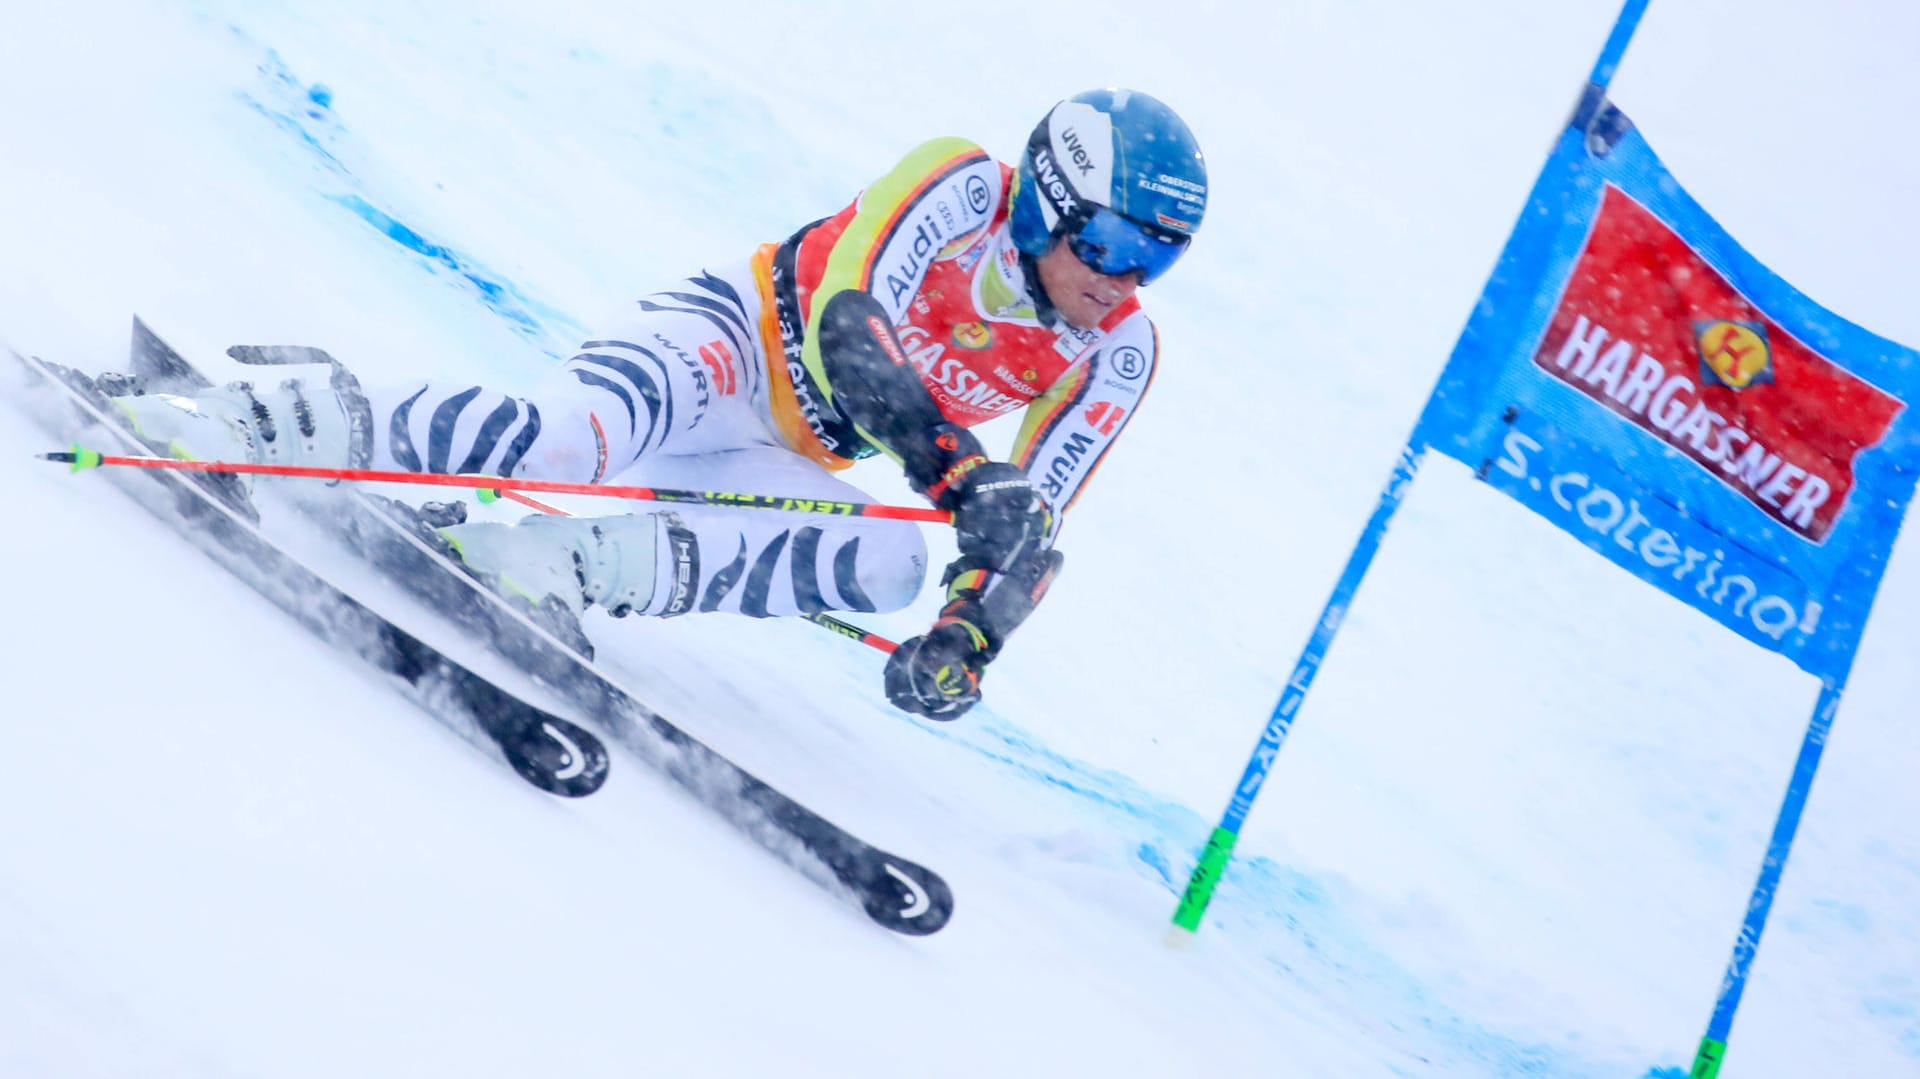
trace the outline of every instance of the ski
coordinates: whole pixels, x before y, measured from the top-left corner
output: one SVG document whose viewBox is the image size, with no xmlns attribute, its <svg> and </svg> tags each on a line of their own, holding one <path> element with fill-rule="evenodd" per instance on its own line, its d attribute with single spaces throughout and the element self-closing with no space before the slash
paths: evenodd
<svg viewBox="0 0 1920 1079">
<path fill-rule="evenodd" d="M 430 523 L 413 507 L 355 490 L 322 500 L 296 500 L 312 519 L 363 555 L 386 577 L 484 638 L 493 651 L 570 701 L 615 742 L 663 774 L 781 860 L 830 891 L 846 896 L 880 927 L 914 936 L 932 934 L 949 922 L 954 900 L 948 884 L 932 870 L 865 842 L 750 773 L 636 699 L 592 662 L 592 648 L 570 612 L 524 607 L 495 594 L 454 562 Z M 131 370 L 150 390 L 188 394 L 212 383 L 136 318 Z M 234 359 L 246 364 L 334 363 L 319 349 L 242 347 L 228 351 Z"/>
<path fill-rule="evenodd" d="M 136 501 L 317 636 L 383 672 L 403 697 L 508 765 L 517 775 L 546 792 L 576 798 L 596 792 L 606 779 L 610 761 L 604 743 L 578 725 L 529 705 L 454 661 L 332 585 L 266 538 L 258 529 L 252 507 L 235 483 L 186 478 L 177 473 L 155 472 L 140 480 L 123 480 L 120 485 Z M 63 393 L 84 425 L 93 425 L 140 454 L 156 452 L 116 419 L 99 388 L 84 374 L 7 349 L 38 381 Z M 55 438 L 68 439 L 74 434 L 62 411 L 33 410 L 38 421 Z"/>
</svg>

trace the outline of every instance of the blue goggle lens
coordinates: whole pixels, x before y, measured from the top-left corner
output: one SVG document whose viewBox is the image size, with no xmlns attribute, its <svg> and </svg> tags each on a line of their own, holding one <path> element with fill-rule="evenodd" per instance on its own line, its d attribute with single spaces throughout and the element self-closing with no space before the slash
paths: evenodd
<svg viewBox="0 0 1920 1079">
<path fill-rule="evenodd" d="M 1142 284 L 1151 284 L 1166 272 L 1188 248 L 1190 237 L 1145 226 L 1106 208 L 1098 208 L 1066 236 L 1073 254 L 1088 267 L 1107 275 L 1139 274 Z"/>
</svg>

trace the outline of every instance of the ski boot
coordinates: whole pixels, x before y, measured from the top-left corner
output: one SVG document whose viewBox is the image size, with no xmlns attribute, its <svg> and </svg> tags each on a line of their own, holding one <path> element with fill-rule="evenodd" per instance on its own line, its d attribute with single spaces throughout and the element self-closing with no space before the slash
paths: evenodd
<svg viewBox="0 0 1920 1079">
<path fill-rule="evenodd" d="M 293 377 L 268 390 L 244 381 L 203 389 L 188 397 L 164 392 L 111 397 L 110 402 L 125 415 L 138 436 L 180 457 L 201 460 L 348 469 L 364 463 L 352 419 L 353 407 L 326 378 L 308 379 Z"/>
<path fill-rule="evenodd" d="M 648 607 L 653 599 L 662 525 L 655 514 L 630 514 L 594 518 L 534 515 L 514 524 L 482 523 L 456 524 L 436 530 L 463 565 L 503 594 L 518 596 L 536 607 L 548 596 L 555 596 L 571 611 L 579 612 L 592 605 L 602 606 L 617 618 Z"/>
</svg>

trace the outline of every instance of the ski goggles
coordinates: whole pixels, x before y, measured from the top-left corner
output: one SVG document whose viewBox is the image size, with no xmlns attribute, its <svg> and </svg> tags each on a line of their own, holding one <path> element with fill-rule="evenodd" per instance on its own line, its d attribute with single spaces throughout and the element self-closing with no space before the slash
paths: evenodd
<svg viewBox="0 0 1920 1079">
<path fill-rule="evenodd" d="M 1185 252 L 1190 243 L 1189 236 L 1142 224 L 1105 207 L 1095 207 L 1091 213 L 1081 215 L 1076 227 L 1066 230 L 1066 241 L 1073 254 L 1084 264 L 1102 274 L 1113 276 L 1137 273 L 1142 285 L 1151 284 L 1164 274 Z"/>
</svg>

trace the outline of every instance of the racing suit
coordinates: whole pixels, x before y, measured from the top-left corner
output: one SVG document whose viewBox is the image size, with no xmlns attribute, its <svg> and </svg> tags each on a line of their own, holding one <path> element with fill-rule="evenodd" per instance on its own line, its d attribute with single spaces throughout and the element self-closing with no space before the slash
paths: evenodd
<svg viewBox="0 0 1920 1079">
<path fill-rule="evenodd" d="M 1045 545 L 1141 403 L 1157 362 L 1158 335 L 1134 297 L 1122 302 L 1095 329 L 1074 329 L 1055 315 L 1035 285 L 1033 263 L 1015 248 L 1007 223 L 1015 172 L 966 140 L 942 137 L 918 147 L 843 209 L 732 265 L 702 272 L 624 307 L 524 397 L 473 386 L 421 382 L 371 390 L 376 463 L 407 470 L 479 472 L 578 482 L 620 482 L 855 502 L 870 499 L 833 474 L 877 452 L 899 459 L 918 488 L 937 496 L 914 433 L 934 423 L 966 428 L 1024 409 L 1009 461 L 1027 474 L 1050 510 Z M 692 579 L 692 588 L 662 590 L 642 613 L 665 615 L 720 610 L 759 616 L 901 609 L 918 595 L 926 576 L 926 549 L 917 527 L 907 522 L 688 506 L 673 511 L 695 542 L 659 550 L 659 580 Z M 866 335 L 867 353 L 888 357 L 884 372 L 838 345 L 851 328 Z"/>
</svg>

